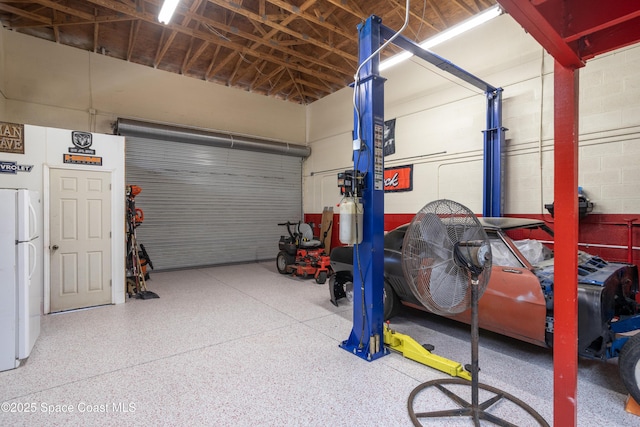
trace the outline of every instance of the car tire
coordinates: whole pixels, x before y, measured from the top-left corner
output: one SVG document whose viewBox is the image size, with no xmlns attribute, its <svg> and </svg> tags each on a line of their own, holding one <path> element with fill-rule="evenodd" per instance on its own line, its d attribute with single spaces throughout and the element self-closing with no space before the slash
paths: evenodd
<svg viewBox="0 0 640 427">
<path fill-rule="evenodd" d="M 619 355 L 619 374 L 627 390 L 636 402 L 640 402 L 640 334 L 636 334 L 630 338 L 624 345 Z"/>
<path fill-rule="evenodd" d="M 292 264 L 293 264 L 295 260 L 293 256 L 289 255 L 286 251 L 280 251 L 277 256 L 276 263 L 277 269 L 280 274 L 288 274 L 289 272 L 287 267 Z"/>
<path fill-rule="evenodd" d="M 396 293 L 392 287 L 386 279 L 384 281 L 383 307 L 384 320 L 389 320 L 396 315 L 400 307 L 400 302 L 398 297 Z"/>
</svg>

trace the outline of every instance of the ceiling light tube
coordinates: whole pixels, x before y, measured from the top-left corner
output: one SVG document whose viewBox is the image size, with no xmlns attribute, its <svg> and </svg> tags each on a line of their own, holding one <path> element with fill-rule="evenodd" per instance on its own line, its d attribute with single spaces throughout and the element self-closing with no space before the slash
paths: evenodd
<svg viewBox="0 0 640 427">
<path fill-rule="evenodd" d="M 484 11 L 467 20 L 444 31 L 420 43 L 420 46 L 426 50 L 453 38 L 482 24 L 502 14 L 502 9 L 496 4 L 495 6 Z M 387 69 L 413 56 L 414 55 L 406 51 L 393 56 L 380 63 L 379 72 Z"/>
<path fill-rule="evenodd" d="M 179 0 L 165 0 L 161 8 L 160 12 L 158 16 L 158 21 L 167 25 L 170 21 L 172 17 L 179 2 Z"/>
</svg>

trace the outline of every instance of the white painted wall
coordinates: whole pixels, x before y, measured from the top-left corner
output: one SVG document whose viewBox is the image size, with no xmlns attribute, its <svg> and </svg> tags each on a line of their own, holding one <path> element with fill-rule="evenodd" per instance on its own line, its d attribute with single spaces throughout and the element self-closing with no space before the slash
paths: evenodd
<svg viewBox="0 0 640 427">
<path fill-rule="evenodd" d="M 177 124 L 267 138 L 301 144 L 305 143 L 305 106 L 295 104 L 139 65 L 1 29 L 0 50 L 8 60 L 0 68 L 4 76 L 6 104 L 5 111 L 0 110 L 0 120 L 112 134 L 111 125 L 117 117 L 123 117 Z"/>
<path fill-rule="evenodd" d="M 396 153 L 385 158 L 385 167 L 414 163 L 414 191 L 385 195 L 385 213 L 414 213 L 429 201 L 439 198 L 453 198 L 481 214 L 482 208 L 482 132 L 485 128 L 485 95 L 420 60 L 413 60 L 385 71 L 385 119 L 396 118 Z M 553 202 L 553 60 L 509 15 L 503 15 L 490 23 L 435 48 L 434 52 L 490 83 L 504 88 L 503 125 L 508 128 L 505 166 L 505 214 L 545 214 L 544 204 Z M 580 185 L 595 204 L 594 213 L 640 213 L 640 96 L 640 44 L 595 58 L 580 70 Z M 351 168 L 351 133 L 353 125 L 352 89 L 347 88 L 310 105 L 307 112 L 307 137 L 313 153 L 304 165 L 304 212 L 319 213 L 323 207 L 339 203 L 335 169 Z"/>
<path fill-rule="evenodd" d="M 321 213 L 324 206 L 337 205 L 336 172 L 351 167 L 352 91 L 349 87 L 306 107 L 204 82 L 60 45 L 0 29 L 0 120 L 108 133 L 116 117 L 130 117 L 227 131 L 312 145 L 312 156 L 304 162 L 303 193 L 305 213 Z M 481 213 L 482 187 L 482 131 L 485 127 L 484 95 L 416 59 L 386 71 L 385 117 L 397 119 L 397 153 L 385 159 L 386 166 L 414 163 L 414 192 L 390 194 L 385 198 L 386 213 L 414 213 L 427 202 L 440 197 L 452 197 Z M 553 200 L 553 60 L 510 16 L 505 15 L 433 50 L 439 54 L 492 84 L 504 87 L 504 126 L 508 128 L 505 167 L 505 214 L 545 214 L 543 206 Z M 595 213 L 636 213 L 640 211 L 639 171 L 640 157 L 640 46 L 636 45 L 596 58 L 581 70 L 580 184 L 595 204 Z"/>
<path fill-rule="evenodd" d="M 92 149 L 96 151 L 96 156 L 102 157 L 103 166 L 91 166 L 68 164 L 63 163 L 63 156 L 73 144 L 70 130 L 25 125 L 25 154 L 4 153 L 0 151 L 0 160 L 16 162 L 21 165 L 33 165 L 31 172 L 19 172 L 15 174 L 0 173 L 0 188 L 24 188 L 40 192 L 42 199 L 42 205 L 44 258 L 44 281 L 45 314 L 49 310 L 49 262 L 50 258 L 49 241 L 49 173 L 51 168 L 59 168 L 107 172 L 111 172 L 112 191 L 111 196 L 112 264 L 112 302 L 116 304 L 123 303 L 125 299 L 125 248 L 124 231 L 118 232 L 125 229 L 124 217 L 125 207 L 125 137 L 93 133 Z"/>
</svg>

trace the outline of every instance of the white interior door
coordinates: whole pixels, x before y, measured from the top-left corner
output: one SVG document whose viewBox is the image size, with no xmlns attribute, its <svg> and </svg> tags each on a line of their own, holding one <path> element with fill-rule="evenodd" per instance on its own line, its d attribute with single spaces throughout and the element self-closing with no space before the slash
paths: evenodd
<svg viewBox="0 0 640 427">
<path fill-rule="evenodd" d="M 79 170 L 50 169 L 50 266 L 51 312 L 55 312 L 99 305 L 112 303 L 111 280 L 111 194 L 111 173 Z"/>
</svg>

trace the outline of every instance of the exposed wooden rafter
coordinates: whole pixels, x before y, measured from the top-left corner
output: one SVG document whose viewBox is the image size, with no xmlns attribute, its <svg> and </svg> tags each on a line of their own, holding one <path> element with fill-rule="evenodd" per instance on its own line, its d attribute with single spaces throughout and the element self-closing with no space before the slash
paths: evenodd
<svg viewBox="0 0 640 427">
<path fill-rule="evenodd" d="M 352 81 L 357 63 L 358 42 L 357 25 L 373 13 L 384 18 L 384 23 L 391 28 L 399 28 L 403 23 L 405 0 L 203 0 L 181 0 L 171 23 L 162 26 L 156 19 L 163 0 L 0 0 L 0 19 L 4 27 L 15 31 L 117 58 L 294 102 L 306 104 L 347 86 Z M 495 0 L 425 0 L 424 9 L 416 6 L 410 11 L 410 21 L 405 35 L 414 39 L 423 38 L 467 18 L 473 13 L 495 4 Z M 395 51 L 391 48 L 381 52 L 383 56 Z"/>
</svg>

